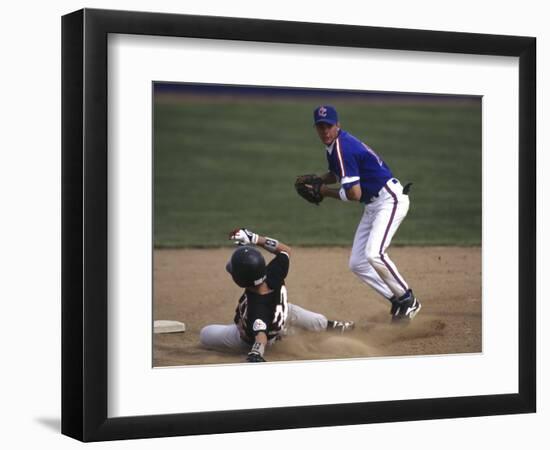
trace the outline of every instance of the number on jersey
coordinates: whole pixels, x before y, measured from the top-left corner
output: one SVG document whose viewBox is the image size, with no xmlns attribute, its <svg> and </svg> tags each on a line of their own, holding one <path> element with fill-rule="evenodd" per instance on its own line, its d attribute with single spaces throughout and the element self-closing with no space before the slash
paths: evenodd
<svg viewBox="0 0 550 450">
<path fill-rule="evenodd" d="M 280 302 L 276 305 L 274 317 L 273 322 L 278 330 L 283 329 L 283 328 L 288 316 L 288 299 L 286 287 L 283 285 L 280 290 Z"/>
</svg>

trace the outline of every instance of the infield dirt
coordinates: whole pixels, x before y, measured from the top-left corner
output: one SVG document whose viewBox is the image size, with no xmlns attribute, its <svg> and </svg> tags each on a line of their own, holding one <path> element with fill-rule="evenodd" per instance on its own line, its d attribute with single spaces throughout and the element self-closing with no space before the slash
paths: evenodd
<svg viewBox="0 0 550 450">
<path fill-rule="evenodd" d="M 267 361 L 314 360 L 359 357 L 477 353 L 482 351 L 481 314 L 481 247 L 398 247 L 391 249 L 390 255 L 421 301 L 422 309 L 414 321 L 406 325 L 392 324 L 389 313 L 389 303 L 357 279 L 348 269 L 349 248 L 336 247 L 316 248 L 297 248 L 293 249 L 290 272 L 286 280 L 290 302 L 323 314 L 330 319 L 354 320 L 357 328 L 348 334 L 297 331 L 268 348 L 266 356 Z M 233 249 L 227 247 L 215 249 L 164 249 L 154 251 L 154 320 L 176 320 L 184 322 L 188 328 L 185 333 L 154 335 L 153 366 L 242 363 L 245 355 L 223 353 L 205 349 L 199 343 L 199 329 L 208 324 L 232 324 L 235 306 L 242 290 L 234 285 L 224 268 Z"/>
</svg>

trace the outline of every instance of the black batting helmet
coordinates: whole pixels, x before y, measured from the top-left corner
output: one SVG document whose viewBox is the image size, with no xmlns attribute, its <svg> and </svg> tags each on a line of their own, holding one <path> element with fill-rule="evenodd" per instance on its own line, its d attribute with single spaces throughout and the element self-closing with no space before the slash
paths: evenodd
<svg viewBox="0 0 550 450">
<path fill-rule="evenodd" d="M 226 266 L 226 270 L 230 273 L 235 283 L 241 287 L 245 288 L 259 285 L 265 280 L 266 272 L 266 267 L 264 258 L 258 250 L 250 246 L 243 246 L 236 249 Z"/>
</svg>

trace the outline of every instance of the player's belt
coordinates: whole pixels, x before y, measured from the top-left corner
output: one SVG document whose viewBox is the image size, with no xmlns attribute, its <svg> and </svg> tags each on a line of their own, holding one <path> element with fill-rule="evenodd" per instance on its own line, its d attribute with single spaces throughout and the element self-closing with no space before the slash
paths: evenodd
<svg viewBox="0 0 550 450">
<path fill-rule="evenodd" d="M 378 198 L 381 191 L 384 187 L 385 186 L 391 183 L 392 184 L 398 184 L 399 182 L 399 180 L 395 178 L 390 178 L 380 189 L 377 193 L 368 198 L 364 203 L 367 204 L 371 203 L 376 199 L 374 198 Z"/>
<path fill-rule="evenodd" d="M 378 195 L 379 194 L 376 194 L 368 198 L 364 201 L 365 204 L 369 204 L 373 202 L 376 197 L 377 199 Z"/>
</svg>

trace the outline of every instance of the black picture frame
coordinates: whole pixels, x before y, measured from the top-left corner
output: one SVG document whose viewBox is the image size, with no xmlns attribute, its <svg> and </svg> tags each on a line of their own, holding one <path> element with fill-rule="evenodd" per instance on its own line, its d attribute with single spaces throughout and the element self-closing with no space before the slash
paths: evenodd
<svg viewBox="0 0 550 450">
<path fill-rule="evenodd" d="M 536 412 L 536 126 L 536 38 L 530 37 L 478 34 L 232 18 L 84 9 L 62 17 L 62 433 L 83 441 L 93 441 L 343 425 Z M 107 38 L 109 33 L 351 47 L 519 57 L 519 288 L 518 295 L 519 381 L 517 393 L 463 397 L 324 405 L 109 418 L 107 414 L 108 387 L 107 292 L 107 193 Z"/>
</svg>

